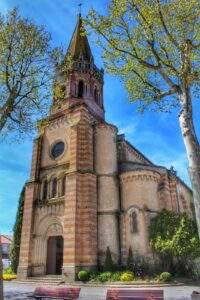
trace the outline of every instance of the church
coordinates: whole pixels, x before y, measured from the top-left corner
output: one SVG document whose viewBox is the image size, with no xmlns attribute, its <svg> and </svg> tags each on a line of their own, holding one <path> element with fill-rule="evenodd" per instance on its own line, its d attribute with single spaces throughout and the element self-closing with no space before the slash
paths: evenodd
<svg viewBox="0 0 200 300">
<path fill-rule="evenodd" d="M 53 100 L 51 110 L 47 120 L 43 120 L 40 124 L 37 137 L 34 141 L 33 146 L 31 173 L 26 185 L 18 274 L 18 279 L 23 280 L 30 276 L 61 275 L 65 281 L 73 281 L 80 269 L 94 270 L 98 265 L 104 262 L 106 249 L 109 247 L 114 261 L 120 265 L 126 262 L 130 246 L 133 252 L 147 256 L 152 254 L 149 244 L 148 229 L 150 219 L 163 209 L 171 210 L 180 213 L 185 212 L 192 217 L 193 213 L 193 203 L 191 190 L 187 186 L 176 174 L 173 168 L 169 170 L 152 162 L 126 140 L 124 134 L 118 134 L 118 129 L 115 125 L 106 123 L 103 96 L 104 71 L 96 67 L 87 36 L 82 34 L 82 17 L 78 14 L 77 23 L 66 54 L 72 58 L 72 66 L 66 77 L 58 75 L 59 85 L 63 96 L 60 101 Z"/>
</svg>

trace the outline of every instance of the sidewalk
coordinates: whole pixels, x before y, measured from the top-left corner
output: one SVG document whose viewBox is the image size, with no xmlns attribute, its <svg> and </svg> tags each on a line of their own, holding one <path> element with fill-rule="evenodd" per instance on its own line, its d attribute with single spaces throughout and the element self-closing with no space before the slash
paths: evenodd
<svg viewBox="0 0 200 300">
<path fill-rule="evenodd" d="M 20 300 L 31 299 L 30 297 L 35 289 L 36 285 L 32 285 L 12 282 L 6 282 L 4 285 L 4 300 Z M 195 290 L 200 291 L 200 287 L 194 286 L 171 286 L 173 287 L 168 286 L 170 287 L 165 287 L 160 289 L 164 289 L 164 299 L 167 300 L 191 300 L 191 293 Z M 107 287 L 81 287 L 81 291 L 80 295 L 79 300 L 106 300 L 106 297 Z M 148 289 L 150 289 L 149 286 Z M 152 288 L 155 289 L 155 287 Z"/>
</svg>

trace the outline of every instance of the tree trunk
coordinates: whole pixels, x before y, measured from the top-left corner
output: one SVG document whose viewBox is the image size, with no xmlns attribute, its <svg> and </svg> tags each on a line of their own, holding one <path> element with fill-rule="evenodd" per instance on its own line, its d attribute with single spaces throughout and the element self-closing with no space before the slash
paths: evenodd
<svg viewBox="0 0 200 300">
<path fill-rule="evenodd" d="M 198 229 L 199 236 L 200 238 L 200 146 L 196 135 L 194 126 L 193 122 L 192 103 L 189 88 L 184 87 L 180 96 L 181 111 L 179 117 L 180 128 L 181 128 L 183 139 L 185 146 L 187 154 L 188 161 L 189 167 L 189 173 L 192 186 L 193 195 L 195 210 Z"/>
<path fill-rule="evenodd" d="M 3 271 L 2 258 L 2 251 L 1 240 L 0 242 L 0 300 L 3 300 L 3 277 L 2 279 L 3 275 Z"/>
</svg>

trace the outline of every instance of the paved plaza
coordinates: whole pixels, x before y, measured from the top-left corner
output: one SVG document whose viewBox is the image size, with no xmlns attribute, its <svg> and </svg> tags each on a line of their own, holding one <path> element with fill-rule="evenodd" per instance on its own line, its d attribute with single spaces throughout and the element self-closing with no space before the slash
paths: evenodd
<svg viewBox="0 0 200 300">
<path fill-rule="evenodd" d="M 33 299 L 31 296 L 36 286 L 37 285 L 31 284 L 26 284 L 11 282 L 6 282 L 4 285 L 4 300 L 18 300 Z M 190 296 L 193 290 L 200 291 L 200 287 L 194 286 L 174 286 L 172 287 L 164 287 L 164 299 L 167 300 L 190 300 L 191 298 Z M 81 287 L 81 291 L 80 295 L 79 300 L 106 300 L 106 297 L 107 287 Z"/>
</svg>

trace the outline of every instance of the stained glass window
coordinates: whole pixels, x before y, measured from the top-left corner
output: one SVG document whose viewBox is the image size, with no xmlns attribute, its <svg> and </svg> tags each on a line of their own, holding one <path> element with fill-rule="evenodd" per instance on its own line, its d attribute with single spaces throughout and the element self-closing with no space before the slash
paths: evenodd
<svg viewBox="0 0 200 300">
<path fill-rule="evenodd" d="M 65 146 L 64 142 L 60 141 L 61 142 L 57 142 L 52 148 L 51 153 L 54 158 L 56 158 L 60 156 L 64 151 Z"/>
</svg>

